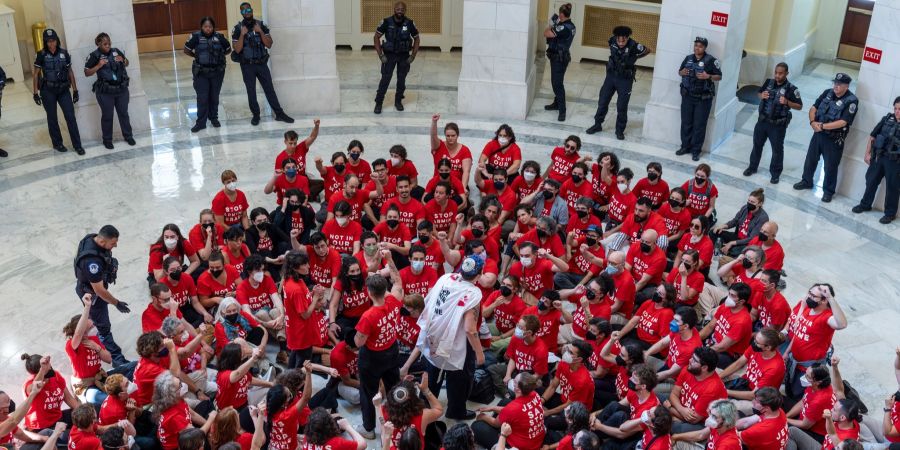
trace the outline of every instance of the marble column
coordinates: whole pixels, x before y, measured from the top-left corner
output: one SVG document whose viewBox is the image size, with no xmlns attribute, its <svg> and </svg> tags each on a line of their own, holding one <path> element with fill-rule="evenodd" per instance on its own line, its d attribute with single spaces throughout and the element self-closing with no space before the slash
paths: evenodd
<svg viewBox="0 0 900 450">
<path fill-rule="evenodd" d="M 665 0 L 662 4 L 654 70 L 650 98 L 647 104 L 643 127 L 643 137 L 665 143 L 675 151 L 680 145 L 680 112 L 681 98 L 679 86 L 681 79 L 677 72 L 683 58 L 693 52 L 693 41 L 696 36 L 705 36 L 709 42 L 707 52 L 720 60 L 723 77 L 717 84 L 717 90 L 707 129 L 704 151 L 710 151 L 730 137 L 734 129 L 736 115 L 740 105 L 735 95 L 741 60 L 745 32 L 749 14 L 750 0 Z M 727 14 L 727 26 L 712 25 L 713 13 Z"/>
<path fill-rule="evenodd" d="M 458 86 L 458 102 L 457 111 L 461 114 L 485 117 L 524 119 L 534 97 L 536 84 L 534 43 L 537 30 L 536 16 L 537 0 L 463 0 L 463 54 Z"/>
<path fill-rule="evenodd" d="M 274 42 L 270 52 L 270 63 L 274 84 L 280 103 L 288 113 L 334 113 L 340 110 L 340 91 L 335 48 L 335 13 L 334 0 L 267 0 L 264 4 L 265 11 L 264 18 L 269 27 Z"/>
<path fill-rule="evenodd" d="M 136 134 L 150 129 L 150 123 L 148 99 L 142 84 L 140 57 L 138 53 L 136 33 L 131 0 L 106 0 L 102 2 L 75 0 L 44 0 L 46 23 L 60 34 L 64 46 L 69 52 L 72 59 L 72 66 L 81 100 L 76 104 L 76 115 L 82 140 L 88 142 L 101 140 L 100 117 L 100 110 L 95 97 L 91 90 L 96 77 L 85 77 L 83 69 L 88 55 L 96 49 L 95 38 L 101 31 L 110 35 L 112 46 L 121 49 L 129 60 L 127 71 L 130 78 L 129 92 L 130 96 L 129 112 L 131 125 Z M 120 133 L 118 119 L 114 118 L 114 140 L 119 139 Z"/>
</svg>

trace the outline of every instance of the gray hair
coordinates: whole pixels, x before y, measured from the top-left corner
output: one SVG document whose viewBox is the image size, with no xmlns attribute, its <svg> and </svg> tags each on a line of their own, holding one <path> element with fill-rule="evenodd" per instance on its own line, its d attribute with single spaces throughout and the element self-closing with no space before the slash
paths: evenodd
<svg viewBox="0 0 900 450">
<path fill-rule="evenodd" d="M 576 200 L 576 205 L 581 205 L 585 206 L 590 209 L 593 208 L 594 202 L 591 198 L 586 196 L 582 196 Z"/>
<path fill-rule="evenodd" d="M 756 245 L 751 246 L 746 246 L 742 253 L 746 255 L 747 251 L 752 251 L 756 256 L 757 261 L 754 262 L 761 267 L 765 262 L 766 257 L 765 253 L 761 247 Z"/>
<path fill-rule="evenodd" d="M 160 330 L 165 336 L 170 338 L 175 336 L 176 332 L 177 334 L 178 327 L 182 325 L 182 320 L 174 317 L 168 316 L 163 320 L 162 325 Z"/>
<path fill-rule="evenodd" d="M 734 428 L 737 418 L 737 409 L 735 404 L 733 401 L 725 399 L 722 399 L 715 401 L 710 405 L 710 409 L 716 412 L 722 421 L 722 426 L 727 429 Z"/>
<path fill-rule="evenodd" d="M 238 306 L 240 312 L 240 305 L 238 301 L 233 297 L 224 297 L 218 307 L 216 314 L 216 321 L 224 321 L 224 312 L 227 308 L 233 304 Z"/>
<path fill-rule="evenodd" d="M 544 224 L 547 228 L 551 235 L 557 233 L 557 225 L 556 221 L 552 218 L 548 216 L 542 216 L 537 219 L 537 223 Z"/>
<path fill-rule="evenodd" d="M 171 372 L 167 371 L 159 375 L 154 382 L 154 389 L 152 397 L 152 403 L 154 410 L 154 414 L 157 416 L 171 407 L 183 400 L 180 394 L 180 382 Z"/>
</svg>

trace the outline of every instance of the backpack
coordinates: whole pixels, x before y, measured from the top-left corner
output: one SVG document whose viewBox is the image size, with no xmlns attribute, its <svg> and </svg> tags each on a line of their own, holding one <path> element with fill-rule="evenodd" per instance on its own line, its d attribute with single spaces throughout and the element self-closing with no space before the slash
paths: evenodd
<svg viewBox="0 0 900 450">
<path fill-rule="evenodd" d="M 468 400 L 483 404 L 489 404 L 495 399 L 495 387 L 489 372 L 483 369 L 476 369 L 474 374 L 472 386 Z"/>
</svg>

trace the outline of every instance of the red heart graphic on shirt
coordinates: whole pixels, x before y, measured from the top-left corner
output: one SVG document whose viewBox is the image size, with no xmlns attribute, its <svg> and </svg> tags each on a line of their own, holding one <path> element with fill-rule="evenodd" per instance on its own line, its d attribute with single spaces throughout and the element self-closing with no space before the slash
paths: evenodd
<svg viewBox="0 0 900 450">
<path fill-rule="evenodd" d="M 465 306 L 465 302 L 462 300 L 461 299 L 458 303 L 458 306 Z"/>
</svg>

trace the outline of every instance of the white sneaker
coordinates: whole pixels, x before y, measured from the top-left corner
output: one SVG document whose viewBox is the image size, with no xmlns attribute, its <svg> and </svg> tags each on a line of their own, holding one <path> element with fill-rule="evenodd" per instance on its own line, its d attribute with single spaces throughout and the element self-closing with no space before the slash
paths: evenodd
<svg viewBox="0 0 900 450">
<path fill-rule="evenodd" d="M 377 437 L 374 430 L 369 431 L 364 429 L 365 428 L 361 425 L 360 425 L 356 427 L 356 431 L 360 433 L 361 436 L 368 440 L 373 440 Z"/>
</svg>

